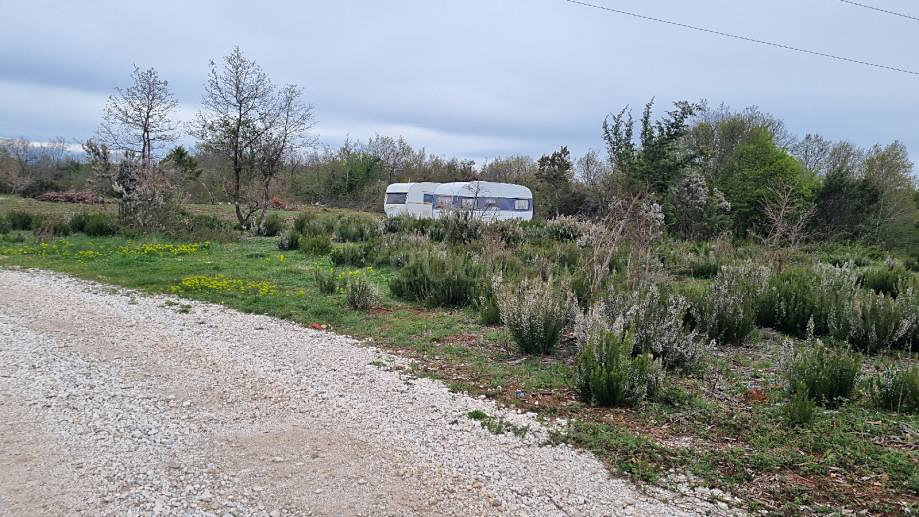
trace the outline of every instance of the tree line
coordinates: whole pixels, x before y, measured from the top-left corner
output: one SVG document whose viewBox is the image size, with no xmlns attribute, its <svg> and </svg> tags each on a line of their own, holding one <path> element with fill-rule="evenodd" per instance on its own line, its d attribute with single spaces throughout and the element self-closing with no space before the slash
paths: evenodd
<svg viewBox="0 0 919 517">
<path fill-rule="evenodd" d="M 565 145 L 538 158 L 522 155 L 498 158 L 479 165 L 472 161 L 429 154 L 401 138 L 377 135 L 364 142 L 347 139 L 339 148 L 319 147 L 313 133 L 313 107 L 305 101 L 299 85 L 276 86 L 263 69 L 237 48 L 218 62 L 211 61 L 200 108 L 193 120 L 181 123 L 174 118 L 178 103 L 168 84 L 153 68 L 133 71 L 129 88 L 116 90 L 107 102 L 97 134 L 83 145 L 90 161 L 83 165 L 60 151 L 64 140 L 38 145 L 20 139 L 0 141 L 0 190 L 33 195 L 50 190 L 86 186 L 121 199 L 125 217 L 148 209 L 149 203 L 231 202 L 240 227 L 257 230 L 268 208 L 291 201 L 380 210 L 385 186 L 391 182 L 488 180 L 525 184 L 535 192 L 537 215 L 545 217 L 564 215 L 603 216 L 614 199 L 637 198 L 660 205 L 668 232 L 681 238 L 704 239 L 726 234 L 791 244 L 806 239 L 859 241 L 919 248 L 919 192 L 906 148 L 899 142 L 862 148 L 845 141 L 833 142 L 813 133 L 797 138 L 780 120 L 754 107 L 736 111 L 727 107 L 681 101 L 655 119 L 652 99 L 635 119 L 629 107 L 608 115 L 599 126 L 605 151 L 590 150 L 575 159 Z M 173 144 L 185 133 L 197 142 L 192 151 Z"/>
</svg>

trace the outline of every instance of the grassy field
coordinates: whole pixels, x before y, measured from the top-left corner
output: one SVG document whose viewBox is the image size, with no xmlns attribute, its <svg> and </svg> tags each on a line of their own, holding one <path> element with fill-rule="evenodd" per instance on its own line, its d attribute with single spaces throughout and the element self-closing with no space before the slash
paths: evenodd
<svg viewBox="0 0 919 517">
<path fill-rule="evenodd" d="M 810 426 L 788 426 L 783 413 L 787 396 L 782 380 L 787 336 L 769 329 L 757 329 L 744 346 L 715 346 L 704 370 L 683 375 L 669 372 L 662 395 L 633 408 L 601 408 L 581 403 L 571 383 L 576 350 L 572 339 L 567 334 L 554 354 L 546 356 L 521 356 L 503 326 L 481 324 L 478 313 L 469 308 L 448 309 L 407 302 L 392 295 L 388 285 L 399 269 L 387 264 L 364 267 L 332 266 L 328 256 L 278 250 L 277 238 L 241 238 L 235 242 L 176 242 L 153 236 L 139 238 L 70 236 L 38 243 L 29 231 L 0 235 L 0 267 L 32 267 L 62 272 L 106 283 L 223 304 L 247 312 L 267 314 L 307 325 L 322 325 L 333 331 L 372 340 L 374 344 L 415 359 L 415 373 L 443 380 L 455 390 L 486 396 L 515 407 L 567 422 L 568 431 L 554 438 L 592 450 L 618 474 L 665 485 L 679 479 L 674 473 L 686 474 L 691 484 L 726 490 L 740 498 L 748 509 L 776 514 L 819 513 L 845 508 L 881 513 L 898 513 L 919 505 L 919 416 L 873 409 L 863 395 L 835 409 L 820 410 Z M 339 276 L 366 275 L 381 292 L 380 300 L 368 311 L 351 310 L 340 291 L 324 295 L 313 275 L 331 269 Z M 85 207 L 0 197 L 0 211 L 29 210 L 63 218 L 85 210 L 113 212 L 115 204 Z M 866 373 L 886 362 L 915 363 L 913 355 L 903 353 L 865 356 Z M 231 218 L 227 206 L 190 206 L 190 211 Z M 708 280 L 685 276 L 676 281 L 704 286 Z M 290 220 L 295 212 L 279 213 Z"/>
</svg>

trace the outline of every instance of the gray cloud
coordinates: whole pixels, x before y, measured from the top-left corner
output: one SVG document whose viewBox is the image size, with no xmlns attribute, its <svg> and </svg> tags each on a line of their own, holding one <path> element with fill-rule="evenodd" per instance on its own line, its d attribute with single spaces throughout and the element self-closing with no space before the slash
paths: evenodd
<svg viewBox="0 0 919 517">
<path fill-rule="evenodd" d="M 567 144 L 577 153 L 601 145 L 599 128 L 605 114 L 629 104 L 638 108 L 654 95 L 661 111 L 677 99 L 720 101 L 737 108 L 755 104 L 781 118 L 797 133 L 815 132 L 864 145 L 901 139 L 919 156 L 919 78 L 740 42 L 598 11 L 557 0 L 485 0 L 426 2 L 420 0 L 316 2 L 214 1 L 192 2 L 162 1 L 152 10 L 140 4 L 114 1 L 76 2 L 30 1 L 0 11 L 0 133 L 42 140 L 59 135 L 82 140 L 93 133 L 110 89 L 126 82 L 132 65 L 156 67 L 172 84 L 187 114 L 198 104 L 209 60 L 218 59 L 237 44 L 268 71 L 276 82 L 301 84 L 316 107 L 317 129 L 323 142 L 336 146 L 346 135 L 363 139 L 377 132 L 403 136 L 432 153 L 483 159 L 516 153 L 541 154 Z M 718 0 L 695 2 L 622 0 L 614 4 L 618 8 L 881 63 L 919 69 L 919 31 L 916 23 L 828 0 L 753 2 Z M 911 0 L 883 0 L 884 8 L 919 14 Z"/>
</svg>

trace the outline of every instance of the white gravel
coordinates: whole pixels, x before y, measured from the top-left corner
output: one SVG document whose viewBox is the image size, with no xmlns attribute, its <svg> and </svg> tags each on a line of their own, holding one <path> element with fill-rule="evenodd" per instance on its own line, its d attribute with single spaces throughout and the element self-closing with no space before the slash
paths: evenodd
<svg viewBox="0 0 919 517">
<path fill-rule="evenodd" d="M 219 306 L 122 290 L 45 272 L 0 269 L 0 513 L 6 514 L 423 515 L 662 515 L 728 513 L 727 506 L 658 490 L 642 491 L 630 482 L 613 477 L 593 455 L 564 446 L 545 446 L 547 431 L 533 416 L 496 407 L 493 403 L 449 392 L 441 383 L 405 374 L 407 361 L 346 337 L 309 329 L 270 317 L 244 314 Z M 491 434 L 466 415 L 475 408 L 529 430 L 525 436 Z M 187 315 L 166 304 L 169 300 L 192 306 Z"/>
</svg>

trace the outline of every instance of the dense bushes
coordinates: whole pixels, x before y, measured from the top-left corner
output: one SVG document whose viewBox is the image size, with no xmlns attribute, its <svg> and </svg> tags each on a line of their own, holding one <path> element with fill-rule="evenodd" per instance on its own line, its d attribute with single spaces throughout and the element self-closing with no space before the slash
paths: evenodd
<svg viewBox="0 0 919 517">
<path fill-rule="evenodd" d="M 813 321 L 815 335 L 827 335 L 833 332 L 830 328 L 837 328 L 848 319 L 852 300 L 857 294 L 857 275 L 847 267 L 837 267 L 825 264 L 819 264 L 813 269 L 790 269 L 775 275 L 770 279 L 768 288 L 759 303 L 757 318 L 760 325 L 774 328 L 801 338 L 805 337 L 809 322 Z"/>
<path fill-rule="evenodd" d="M 660 364 L 648 353 L 633 356 L 633 337 L 630 333 L 613 330 L 600 330 L 590 333 L 576 360 L 574 386 L 578 394 L 583 401 L 603 406 L 635 406 L 648 397 L 654 397 L 660 389 L 662 376 Z"/>
<path fill-rule="evenodd" d="M 380 226 L 376 219 L 368 216 L 354 215 L 319 214 L 313 211 L 304 211 L 294 221 L 292 229 L 282 235 L 278 242 L 278 248 L 285 251 L 299 249 L 310 255 L 332 254 L 332 263 L 339 265 L 347 265 L 362 266 L 371 262 L 372 258 L 364 246 L 356 248 L 352 246 L 332 247 L 332 236 L 338 241 L 347 244 L 358 243 L 362 245 L 380 235 Z"/>
<path fill-rule="evenodd" d="M 904 267 L 897 263 L 890 263 L 879 266 L 869 268 L 862 272 L 860 276 L 861 285 L 865 288 L 880 294 L 885 294 L 895 298 L 899 295 L 901 288 L 904 290 L 912 283 L 912 274 Z"/>
<path fill-rule="evenodd" d="M 835 335 L 846 338 L 861 351 L 871 353 L 894 347 L 906 347 L 912 343 L 919 320 L 919 314 L 912 292 L 897 299 L 872 292 L 862 292 L 853 301 L 850 315 L 835 331 Z"/>
<path fill-rule="evenodd" d="M 579 317 L 576 326 L 576 333 L 581 341 L 586 341 L 587 336 L 599 329 L 608 331 L 618 325 L 633 335 L 634 353 L 650 353 L 667 367 L 690 371 L 699 370 L 711 346 L 706 337 L 690 327 L 688 322 L 692 309 L 687 299 L 678 294 L 669 292 L 656 284 L 648 284 L 628 291 L 614 292 L 599 302 L 589 311 Z"/>
<path fill-rule="evenodd" d="M 119 229 L 118 221 L 116 217 L 108 214 L 94 213 L 79 213 L 71 217 L 70 226 L 73 231 L 83 233 L 89 236 L 99 237 L 115 235 Z"/>
<path fill-rule="evenodd" d="M 6 218 L 11 229 L 14 230 L 30 231 L 38 228 L 44 219 L 43 215 L 20 210 L 13 210 L 7 213 Z"/>
<path fill-rule="evenodd" d="M 313 236 L 299 236 L 297 244 L 299 249 L 308 255 L 320 256 L 330 254 L 333 247 L 330 237 L 323 235 L 317 235 Z"/>
<path fill-rule="evenodd" d="M 839 346 L 827 345 L 816 339 L 809 339 L 795 350 L 786 370 L 787 385 L 791 394 L 803 390 L 809 398 L 826 407 L 837 407 L 850 398 L 857 384 L 861 367 L 861 355 Z"/>
<path fill-rule="evenodd" d="M 420 301 L 433 306 L 459 307 L 468 305 L 478 298 L 487 279 L 486 270 L 483 264 L 472 256 L 435 250 L 423 250 L 411 255 L 405 265 L 390 282 L 390 289 L 395 296 L 412 301 Z"/>
<path fill-rule="evenodd" d="M 755 327 L 759 300 L 766 287 L 769 270 L 764 267 L 750 263 L 740 266 L 729 266 L 722 268 L 707 291 L 698 299 L 694 300 L 695 315 L 698 325 L 712 338 L 723 344 L 741 345 Z"/>
<path fill-rule="evenodd" d="M 0 235 L 8 233 L 12 230 L 12 226 L 9 221 L 5 214 L 0 214 Z"/>
<path fill-rule="evenodd" d="M 364 267 L 370 263 L 371 248 L 365 243 L 346 243 L 332 247 L 329 255 L 331 263 L 337 266 L 348 265 L 358 267 Z"/>
<path fill-rule="evenodd" d="M 500 309 L 500 315 L 513 340 L 521 352 L 528 354 L 547 354 L 552 352 L 571 316 L 573 305 L 573 300 L 567 285 L 557 282 L 525 279 L 516 284 L 503 286 L 497 292 L 497 304 Z"/>
<path fill-rule="evenodd" d="M 341 242 L 364 242 L 372 239 L 380 234 L 379 224 L 375 219 L 362 216 L 346 216 L 338 219 L 335 225 L 334 231 L 334 235 L 337 240 Z"/>
</svg>

